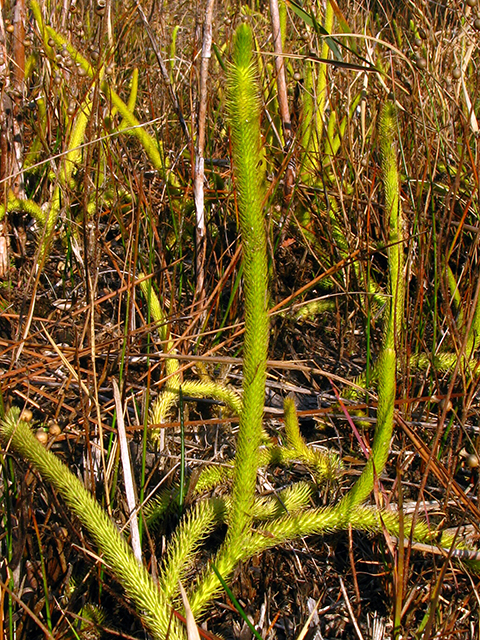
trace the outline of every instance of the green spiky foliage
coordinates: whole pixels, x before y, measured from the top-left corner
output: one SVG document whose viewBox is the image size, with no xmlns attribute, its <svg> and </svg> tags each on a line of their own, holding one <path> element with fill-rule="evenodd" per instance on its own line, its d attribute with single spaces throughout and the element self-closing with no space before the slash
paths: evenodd
<svg viewBox="0 0 480 640">
<path fill-rule="evenodd" d="M 273 445 L 269 442 L 265 443 L 258 452 L 257 469 L 266 468 L 270 466 L 290 466 L 297 463 L 304 464 L 313 474 L 317 483 L 335 482 L 342 471 L 342 463 L 338 455 L 334 451 L 314 449 L 307 446 L 300 435 L 302 446 L 295 446 Z M 206 491 L 210 491 L 223 483 L 232 481 L 234 472 L 234 464 L 229 465 L 208 465 L 202 470 L 195 486 L 195 494 L 200 495 Z M 290 411 L 295 412 L 295 419 L 298 425 L 295 407 Z"/>
<path fill-rule="evenodd" d="M 286 398 L 284 402 L 284 411 L 285 429 L 290 450 L 294 453 L 296 459 L 304 463 L 314 471 L 318 481 L 333 480 L 337 478 L 342 467 L 340 459 L 333 452 L 316 450 L 306 444 L 300 432 L 299 423 L 294 400 L 291 398 Z M 284 461 L 289 452 L 288 448 L 280 448 L 284 450 L 280 454 Z"/>
<path fill-rule="evenodd" d="M 4 217 L 6 210 L 20 210 L 32 215 L 43 228 L 40 249 L 40 258 L 45 259 L 54 228 L 57 222 L 61 207 L 61 188 L 72 187 L 72 174 L 81 157 L 81 146 L 83 142 L 86 128 L 91 112 L 91 102 L 87 99 L 82 105 L 74 121 L 67 146 L 68 150 L 63 159 L 63 165 L 59 172 L 57 183 L 54 189 L 51 200 L 45 211 L 36 203 L 28 199 L 20 200 L 9 193 L 6 207 L 2 205 L 0 209 L 0 220 Z"/>
<path fill-rule="evenodd" d="M 439 372 L 453 371 L 458 362 L 458 354 L 453 352 L 441 351 L 437 353 L 420 353 L 411 355 L 408 359 L 408 366 L 411 371 L 423 371 L 430 367 Z M 471 374 L 478 370 L 479 360 L 474 355 L 480 343 L 480 304 L 478 299 L 472 322 L 465 347 L 463 362 L 465 372 Z M 460 332 L 464 325 L 465 317 L 458 285 L 451 268 L 447 263 L 445 273 L 451 298 L 457 312 L 456 323 Z M 365 387 L 366 375 L 362 374 L 354 381 L 358 386 Z M 377 382 L 379 373 L 378 367 L 375 367 L 370 376 L 370 382 Z M 347 393 L 349 397 L 358 397 L 357 389 Z"/>
<path fill-rule="evenodd" d="M 252 54 L 253 40 L 251 29 L 244 23 L 237 29 L 234 47 L 234 61 L 228 76 L 228 109 L 230 120 L 232 146 L 243 253 L 245 299 L 245 330 L 243 376 L 243 406 L 240 415 L 240 425 L 236 451 L 230 536 L 232 541 L 242 537 L 250 524 L 254 498 L 258 459 L 258 450 L 261 442 L 269 327 L 268 312 L 267 263 L 266 236 L 263 210 L 265 194 L 265 178 L 258 163 L 261 156 L 260 113 L 259 94 Z"/>
<path fill-rule="evenodd" d="M 295 446 L 280 446 L 268 444 L 262 446 L 258 453 L 258 468 L 267 468 L 271 466 L 287 466 L 300 463 L 306 466 L 312 473 L 318 485 L 328 482 L 336 482 L 343 469 L 339 456 L 333 451 L 312 449 L 306 445 L 298 430 Z M 193 490 L 193 496 L 199 497 L 223 484 L 231 484 L 234 472 L 234 464 L 228 465 L 206 465 L 196 481 Z M 168 511 L 178 508 L 177 489 L 172 490 L 164 490 L 148 503 L 144 508 L 144 512 L 150 525 L 155 525 L 163 519 Z M 297 510 L 303 501 L 308 486 L 308 496 L 311 492 L 311 485 L 301 482 L 288 489 L 285 494 L 279 493 L 281 504 L 290 504 L 287 511 Z M 272 510 L 278 508 L 277 499 L 271 500 L 256 496 L 252 515 L 253 519 L 272 518 Z M 228 496 L 225 500 L 225 509 L 230 512 L 232 499 Z M 295 407 L 292 402 L 292 406 L 289 410 L 298 426 Z M 273 509 L 272 504 L 277 506 Z"/>
<path fill-rule="evenodd" d="M 21 211 L 26 213 L 31 216 L 43 227 L 45 223 L 45 213 L 38 204 L 31 200 L 24 200 L 16 198 L 11 190 L 7 195 L 7 201 L 6 205 L 0 205 L 0 222 L 4 217 L 6 212 L 17 211 Z"/>
<path fill-rule="evenodd" d="M 91 113 L 91 102 L 87 99 L 83 104 L 73 124 L 68 145 L 69 150 L 65 155 L 63 167 L 60 172 L 59 183 L 55 188 L 48 212 L 45 217 L 44 237 L 41 246 L 41 256 L 45 257 L 48 252 L 51 239 L 57 222 L 61 207 L 61 187 L 72 187 L 72 177 L 73 171 L 82 154 L 81 146 L 83 142 L 87 124 Z"/>
<path fill-rule="evenodd" d="M 260 117 L 259 94 L 252 54 L 253 40 L 251 31 L 247 25 L 242 25 L 237 31 L 234 48 L 234 63 L 230 69 L 228 84 L 228 104 L 242 240 L 246 315 L 245 328 L 243 397 L 241 405 L 234 392 L 214 383 L 182 383 L 182 392 L 199 396 L 213 395 L 229 403 L 240 415 L 240 426 L 234 471 L 233 500 L 230 535 L 240 538 L 249 525 L 254 498 L 259 448 L 262 436 L 262 425 L 269 329 L 268 315 L 267 258 L 263 208 L 265 191 L 265 179 L 257 161 L 261 154 Z M 173 393 L 179 389 L 180 381 L 172 364 L 172 372 L 167 368 L 167 373 L 171 376 L 166 391 L 159 397 L 152 410 L 152 420 L 156 421 L 164 415 L 173 401 Z M 157 297 L 150 284 L 145 281 L 141 285 L 150 305 L 152 315 L 161 327 L 166 327 L 165 318 Z M 163 336 L 167 353 L 172 351 L 174 345 Z"/>
<path fill-rule="evenodd" d="M 301 132 L 302 144 L 305 151 L 302 160 L 302 176 L 307 182 L 312 180 L 312 176 L 318 168 L 319 157 L 318 150 L 322 132 L 316 129 L 317 120 L 315 94 L 315 70 L 313 61 L 306 61 L 304 68 L 304 90 L 302 103 L 302 128 Z"/>
<path fill-rule="evenodd" d="M 398 172 L 396 151 L 397 127 L 395 108 L 392 103 L 386 103 L 382 111 L 380 123 L 380 135 L 383 183 L 385 192 L 385 217 L 389 234 L 388 238 L 389 244 L 388 252 L 389 278 L 390 294 L 392 298 L 384 342 L 385 348 L 390 349 L 398 348 L 401 339 L 404 314 L 405 281 L 403 228 L 404 224 L 400 198 L 400 184 Z"/>
<path fill-rule="evenodd" d="M 307 509 L 315 487 L 311 483 L 299 482 L 271 496 L 259 496 L 255 498 L 252 514 L 253 520 L 258 521 L 272 520 L 288 513 L 294 513 Z M 178 511 L 178 501 L 174 503 L 171 491 L 165 490 L 153 500 L 148 503 L 144 511 L 148 524 L 155 527 L 171 507 Z M 230 495 L 223 498 L 216 498 L 204 500 L 197 504 L 202 505 L 201 509 L 213 509 L 214 513 L 212 520 L 216 525 L 221 522 L 227 524 L 232 505 L 232 501 Z M 185 534 L 177 536 L 179 542 L 177 551 L 168 551 L 169 556 L 179 554 L 186 556 L 181 541 L 185 538 Z M 199 517 L 194 511 L 196 507 L 185 517 L 195 523 L 191 526 L 197 527 L 194 519 L 206 517 L 202 512 Z M 204 531 L 207 536 L 210 530 L 210 525 L 203 524 L 198 528 Z M 187 544 L 192 545 L 192 550 L 197 547 L 188 540 Z M 195 489 L 195 496 L 199 493 Z M 205 506 L 207 502 L 213 504 Z M 192 552 L 189 557 L 194 557 Z"/>
<path fill-rule="evenodd" d="M 301 323 L 309 319 L 311 319 L 324 313 L 335 309 L 335 300 L 312 300 L 305 303 L 292 313 L 295 322 Z M 287 311 L 282 314 L 286 315 Z"/>
<path fill-rule="evenodd" d="M 20 410 L 15 407 L 10 410 L 0 426 L 0 432 L 3 441 L 10 444 L 14 450 L 28 460 L 32 462 L 45 479 L 52 483 L 56 490 L 79 520 L 88 530 L 103 556 L 105 562 L 124 588 L 128 597 L 134 602 L 145 625 L 155 638 L 165 638 L 170 628 L 170 637 L 183 638 L 183 632 L 174 619 L 170 621 L 170 610 L 164 593 L 160 591 L 144 567 L 138 564 L 130 548 L 106 513 L 82 484 L 56 456 L 41 445 L 32 432 L 28 423 L 20 419 Z"/>
<path fill-rule="evenodd" d="M 147 502 L 143 509 L 143 514 L 149 526 L 153 529 L 162 522 L 166 514 L 171 512 L 173 508 L 178 514 L 178 501 L 174 501 L 174 497 L 171 490 L 166 489 L 157 493 L 155 497 Z"/>
<path fill-rule="evenodd" d="M 100 85 L 102 91 L 121 116 L 130 133 L 138 138 L 155 168 L 163 175 L 166 166 L 161 149 L 154 138 L 150 136 L 131 111 L 128 105 L 124 103 L 116 92 L 110 86 L 104 77 L 104 72 L 91 65 L 85 57 L 81 55 L 71 43 L 43 20 L 41 8 L 37 0 L 31 0 L 30 5 L 44 42 L 45 52 L 54 60 L 54 51 L 48 42 L 52 40 L 58 48 L 65 47 L 73 61 L 86 72 L 90 78 L 95 79 L 99 76 L 102 77 Z"/>
<path fill-rule="evenodd" d="M 164 173 L 169 164 L 163 155 L 163 149 L 154 137 L 148 134 L 133 113 L 138 90 L 138 69 L 133 70 L 131 88 L 128 104 L 124 103 L 105 78 L 105 65 L 103 61 L 98 68 L 88 62 L 67 39 L 45 23 L 40 5 L 36 0 L 31 0 L 30 6 L 43 41 L 44 50 L 54 70 L 58 68 L 55 56 L 55 46 L 64 49 L 78 68 L 82 68 L 94 83 L 98 83 L 102 92 L 111 105 L 110 120 L 117 112 L 123 119 L 115 133 L 128 133 L 138 138 L 153 165 L 168 181 L 171 187 L 178 186 L 174 172 Z M 73 121 L 69 118 L 67 124 L 71 131 L 67 147 L 57 177 L 50 173 L 50 178 L 54 184 L 50 200 L 41 206 L 28 199 L 20 200 L 7 193 L 7 204 L 0 206 L 0 221 L 7 211 L 16 210 L 25 211 L 34 217 L 41 226 L 39 257 L 40 266 L 48 255 L 50 243 L 57 223 L 61 208 L 63 191 L 73 189 L 75 185 L 73 172 L 78 161 L 81 157 L 86 128 L 91 115 L 92 102 L 87 97 L 81 105 Z M 25 164 L 25 171 L 30 167 L 42 148 L 42 134 L 35 141 Z M 87 205 L 87 213 L 90 217 L 98 207 L 98 202 L 91 200 Z M 45 104 L 40 100 L 39 105 L 40 114 L 45 114 Z M 46 121 L 46 117 L 39 120 Z"/>
<path fill-rule="evenodd" d="M 258 164 L 261 157 L 260 112 L 259 92 L 252 52 L 253 48 L 253 35 L 247 24 L 241 24 L 235 33 L 233 63 L 229 69 L 227 84 L 228 108 L 243 254 L 245 302 L 245 329 L 243 375 L 243 399 L 233 475 L 232 502 L 226 539 L 215 559 L 216 568 L 224 578 L 228 578 L 236 565 L 242 558 L 247 539 L 251 534 L 258 464 L 258 453 L 262 438 L 262 426 L 269 330 L 268 307 L 266 236 L 263 211 L 265 194 L 263 166 Z M 189 602 L 194 613 L 202 611 L 220 587 L 219 579 L 210 567 L 201 578 Z"/>
<path fill-rule="evenodd" d="M 199 501 L 183 518 L 167 550 L 157 586 L 143 567 L 139 565 L 127 544 L 107 515 L 71 471 L 50 452 L 45 450 L 34 436 L 28 424 L 20 419 L 20 409 L 12 408 L 0 424 L 0 437 L 7 445 L 32 463 L 46 480 L 50 481 L 95 541 L 108 567 L 121 583 L 154 638 L 184 638 L 183 631 L 170 615 L 170 607 L 178 600 L 178 580 L 185 578 L 200 544 L 218 522 L 226 522 L 231 527 L 231 516 L 234 506 L 229 498 Z M 350 526 L 365 531 L 380 532 L 385 528 L 394 535 L 399 535 L 398 515 L 393 512 L 383 512 L 371 507 L 359 506 L 349 512 L 336 506 L 317 509 L 307 509 L 313 490 L 308 483 L 301 482 L 272 497 L 261 497 L 254 500 L 251 512 L 252 523 L 256 523 L 242 540 L 242 544 L 233 546 L 227 555 L 222 548 L 214 561 L 220 573 L 228 575 L 233 552 L 236 562 L 244 561 L 255 554 L 300 536 L 330 532 Z M 201 614 L 219 589 L 218 577 L 208 568 L 201 575 L 190 597 L 191 608 L 195 615 Z M 438 539 L 435 532 L 431 532 L 425 523 L 415 524 L 415 540 L 431 543 Z M 404 524 L 404 536 L 411 535 L 411 522 L 407 517 Z M 452 537 L 444 536 L 441 544 L 447 547 L 453 543 Z"/>
<path fill-rule="evenodd" d="M 359 91 L 349 106 L 349 114 L 337 122 L 337 112 L 332 110 L 324 127 L 326 131 L 321 136 L 322 144 L 319 152 L 315 152 L 311 149 L 304 154 L 302 176 L 308 184 L 314 184 L 318 187 L 325 182 L 335 184 L 338 179 L 333 168 L 335 158 L 339 152 L 348 121 L 353 117 L 361 102 L 363 93 Z M 334 196 L 329 194 L 327 209 L 320 201 L 317 206 L 322 216 L 327 216 L 335 249 L 341 259 L 349 259 L 352 247 L 357 239 L 345 223 L 342 210 Z M 360 261 L 354 261 L 352 266 L 358 283 L 365 289 L 371 301 L 371 308 L 378 309 L 384 307 L 386 299 L 375 280 L 364 275 Z M 305 239 L 319 255 L 328 260 L 321 243 L 312 228 L 312 212 L 308 207 L 296 212 L 297 222 Z M 307 72 L 303 102 L 303 118 L 307 119 L 302 124 L 307 141 L 320 136 L 322 129 L 318 133 L 310 121 L 314 117 L 308 115 L 313 96 L 308 88 L 309 76 Z M 332 300 L 307 302 L 294 316 L 295 320 L 300 321 L 312 315 L 320 315 L 336 304 Z M 322 181 L 314 180 L 312 175 L 315 153 L 321 153 L 322 162 L 316 165 L 322 165 Z M 327 276 L 322 282 L 322 289 L 327 292 L 334 287 L 335 279 Z M 322 75 L 325 65 L 320 65 L 319 79 L 325 86 L 326 76 Z M 351 188 L 348 182 L 342 186 L 347 194 Z M 321 101 L 314 101 L 315 108 L 321 109 Z M 327 3 L 327 13 L 331 11 L 331 3 Z M 307 62 L 307 69 L 314 63 Z M 327 53 L 330 48 L 326 45 Z M 322 94 L 326 93 L 324 88 Z"/>
<path fill-rule="evenodd" d="M 260 497 L 255 500 L 253 511 L 253 517 L 255 521 L 259 521 L 274 520 L 286 514 L 294 514 L 304 510 L 308 507 L 313 491 L 313 486 L 306 482 L 299 482 L 279 492 L 271 497 Z"/>
<path fill-rule="evenodd" d="M 315 174 L 320 167 L 322 161 L 320 152 L 321 142 L 324 138 L 324 120 L 327 97 L 327 64 L 318 65 L 314 62 L 306 60 L 304 70 L 304 82 L 302 124 L 301 138 L 304 151 L 302 179 L 308 182 L 316 182 Z M 323 26 L 326 32 L 331 33 L 333 28 L 334 16 L 333 4 L 327 0 L 325 7 L 325 12 Z M 325 59 L 329 57 L 329 46 L 324 38 L 319 56 Z"/>
<path fill-rule="evenodd" d="M 317 100 L 316 119 L 315 117 L 316 130 L 321 138 L 325 108 L 327 101 L 327 65 L 323 64 L 319 66 L 318 73 L 318 77 L 316 90 Z M 324 28 L 327 33 L 331 33 L 333 28 L 334 18 L 334 8 L 333 3 L 328 0 L 325 5 Z M 325 59 L 329 57 L 329 45 L 326 38 L 322 40 L 321 57 Z"/>
<path fill-rule="evenodd" d="M 335 452 L 327 450 L 311 449 L 307 447 L 308 451 L 304 449 L 300 449 L 287 446 L 270 446 L 260 449 L 258 467 L 265 467 L 270 465 L 287 466 L 300 462 L 310 469 L 318 483 L 337 481 L 342 468 L 341 460 Z"/>
<path fill-rule="evenodd" d="M 471 373 L 478 369 L 478 360 L 474 356 L 480 344 L 480 295 L 476 303 L 470 328 L 466 337 L 465 350 L 462 356 L 462 364 L 465 371 Z M 455 353 L 441 352 L 429 357 L 425 354 L 420 354 L 411 358 L 410 362 L 417 368 L 424 369 L 431 364 L 439 371 L 444 371 L 453 370 L 457 364 L 459 356 Z M 458 284 L 452 270 L 447 263 L 445 266 L 445 274 L 448 286 L 457 314 L 456 323 L 460 332 L 464 330 L 465 320 L 465 316 Z"/>
<path fill-rule="evenodd" d="M 185 516 L 176 530 L 165 557 L 159 585 L 160 589 L 165 595 L 168 601 L 173 601 L 178 592 L 178 583 L 183 580 L 190 566 L 201 543 L 213 530 L 218 522 L 224 519 L 224 506 L 222 500 L 201 501 L 189 512 Z"/>
<path fill-rule="evenodd" d="M 81 638 L 87 640 L 100 640 L 103 634 L 102 635 L 101 627 L 105 625 L 106 619 L 105 611 L 100 607 L 92 603 L 86 603 L 80 612 L 81 622 L 79 628 Z"/>
<path fill-rule="evenodd" d="M 376 374 L 378 381 L 378 398 L 377 425 L 372 450 L 361 476 L 339 505 L 339 509 L 344 510 L 349 514 L 360 503 L 366 499 L 374 487 L 375 479 L 382 473 L 387 460 L 393 429 L 394 406 L 396 389 L 396 371 L 397 349 L 401 340 L 405 292 L 403 242 L 403 223 L 400 199 L 400 188 L 395 148 L 396 134 L 396 122 L 394 106 L 388 102 L 383 109 L 380 122 L 380 136 L 382 159 L 382 172 L 385 195 L 385 215 L 386 225 L 389 231 L 389 243 L 388 254 L 390 301 L 385 330 L 383 345 L 376 368 Z"/>
<path fill-rule="evenodd" d="M 156 323 L 165 355 L 171 353 L 173 357 L 166 360 L 166 366 L 167 380 L 165 388 L 155 401 L 150 409 L 149 424 L 154 425 L 162 424 L 168 416 L 170 411 L 179 399 L 180 386 L 184 395 L 199 398 L 210 397 L 224 403 L 236 414 L 240 413 L 242 406 L 241 398 L 236 391 L 230 387 L 205 379 L 198 381 L 182 381 L 179 372 L 180 366 L 178 360 L 174 357 L 175 352 L 174 343 L 169 332 L 169 324 L 158 298 L 149 280 L 141 280 L 140 286 L 149 307 L 151 315 Z M 150 433 L 153 439 L 157 438 L 159 434 L 159 428 L 153 428 Z"/>
<path fill-rule="evenodd" d="M 237 562 L 245 561 L 254 555 L 299 537 L 307 535 L 318 535 L 346 529 L 350 526 L 355 529 L 367 532 L 381 532 L 386 529 L 393 535 L 399 537 L 399 515 L 391 511 L 383 511 L 367 506 L 358 506 L 350 511 L 334 507 L 300 510 L 296 512 L 290 511 L 266 521 L 252 529 L 249 535 L 244 537 L 243 544 L 234 548 Z M 208 604 L 219 591 L 218 577 L 210 569 L 204 571 L 189 597 L 190 605 L 195 616 L 201 615 Z M 411 518 L 404 518 L 404 536 L 413 535 L 416 540 L 432 544 L 437 538 L 423 522 L 416 522 L 413 534 Z M 214 561 L 221 576 L 229 570 L 229 557 L 224 553 L 220 553 Z"/>
</svg>

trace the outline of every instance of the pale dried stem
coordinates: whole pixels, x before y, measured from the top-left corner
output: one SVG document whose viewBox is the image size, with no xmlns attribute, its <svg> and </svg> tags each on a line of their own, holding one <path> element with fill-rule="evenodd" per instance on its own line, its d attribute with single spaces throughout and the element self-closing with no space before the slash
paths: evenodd
<svg viewBox="0 0 480 640">
<path fill-rule="evenodd" d="M 133 476 L 129 449 L 126 434 L 123 411 L 119 388 L 115 379 L 112 380 L 115 404 L 118 434 L 124 477 L 126 499 L 128 506 L 132 548 L 137 561 L 142 565 L 142 554 L 140 536 L 137 517 L 137 509 Z"/>
<path fill-rule="evenodd" d="M 205 259 L 206 237 L 204 202 L 204 162 L 205 130 L 207 106 L 207 90 L 208 68 L 211 55 L 213 10 L 215 0 L 207 0 L 207 4 L 204 23 L 200 78 L 200 93 L 198 119 L 198 127 L 197 150 L 195 162 L 194 189 L 194 194 L 196 213 L 196 297 L 202 309 L 205 298 Z"/>
<path fill-rule="evenodd" d="M 287 143 L 291 136 L 291 124 L 288 101 L 287 89 L 283 57 L 282 38 L 279 13 L 278 0 L 270 0 L 270 6 L 275 58 L 275 63 L 277 79 L 277 92 L 280 114 L 282 121 L 285 143 Z"/>
</svg>

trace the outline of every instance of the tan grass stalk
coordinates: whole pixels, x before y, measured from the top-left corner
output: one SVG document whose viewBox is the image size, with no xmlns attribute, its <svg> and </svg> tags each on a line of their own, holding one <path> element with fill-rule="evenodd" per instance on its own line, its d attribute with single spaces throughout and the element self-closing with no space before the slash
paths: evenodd
<svg viewBox="0 0 480 640">
<path fill-rule="evenodd" d="M 206 235 L 204 202 L 204 181 L 205 177 L 204 170 L 205 132 L 207 107 L 207 90 L 208 70 L 212 45 L 212 25 L 215 0 L 207 0 L 207 4 L 205 14 L 200 72 L 200 80 L 197 145 L 194 175 L 194 194 L 196 213 L 196 297 L 201 307 L 206 296 L 205 285 L 205 267 Z"/>
</svg>

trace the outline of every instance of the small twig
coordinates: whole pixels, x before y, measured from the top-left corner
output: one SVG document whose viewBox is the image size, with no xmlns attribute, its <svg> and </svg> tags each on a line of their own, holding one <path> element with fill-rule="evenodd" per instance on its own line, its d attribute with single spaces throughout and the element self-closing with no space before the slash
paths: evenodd
<svg viewBox="0 0 480 640">
<path fill-rule="evenodd" d="M 353 537 L 352 526 L 350 523 L 348 527 L 349 551 L 349 556 L 350 564 L 352 572 L 353 582 L 357 604 L 358 606 L 357 611 L 357 615 L 359 609 L 361 605 L 361 597 L 358 583 L 353 546 Z"/>
<path fill-rule="evenodd" d="M 346 606 L 356 633 L 359 639 L 359 640 L 363 640 L 363 636 L 357 622 L 350 602 L 348 596 L 343 580 L 341 576 L 339 576 L 339 580 L 341 589 L 345 602 Z"/>
</svg>

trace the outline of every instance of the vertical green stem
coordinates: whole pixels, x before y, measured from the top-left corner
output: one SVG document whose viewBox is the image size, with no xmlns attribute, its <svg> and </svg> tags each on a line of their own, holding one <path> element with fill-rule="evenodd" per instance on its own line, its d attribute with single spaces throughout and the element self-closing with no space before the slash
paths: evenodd
<svg viewBox="0 0 480 640">
<path fill-rule="evenodd" d="M 258 450 L 261 439 L 264 399 L 269 326 L 267 310 L 268 305 L 266 236 L 263 211 L 264 179 L 260 162 L 261 155 L 260 118 L 259 94 L 255 70 L 252 59 L 253 41 L 251 30 L 245 23 L 237 29 L 235 41 L 234 62 L 230 70 L 228 82 L 228 105 L 229 109 L 234 168 L 238 198 L 239 218 L 242 237 L 245 299 L 245 321 L 243 407 L 241 412 L 235 464 L 232 511 L 228 538 L 239 540 L 251 522 L 251 510 L 253 506 L 258 460 Z"/>
<path fill-rule="evenodd" d="M 400 199 L 400 188 L 395 147 L 396 141 L 396 122 L 394 106 L 387 102 L 382 111 L 380 126 L 380 136 L 382 159 L 382 171 L 385 194 L 385 217 L 388 230 L 388 256 L 390 291 L 390 307 L 385 329 L 383 348 L 378 361 L 378 398 L 377 425 L 371 454 L 360 477 L 339 505 L 338 510 L 348 512 L 368 497 L 374 486 L 375 478 L 381 474 L 386 464 L 393 430 L 394 406 L 396 391 L 396 369 L 397 349 L 400 345 L 403 321 L 405 292 L 403 242 L 403 223 Z"/>
</svg>

